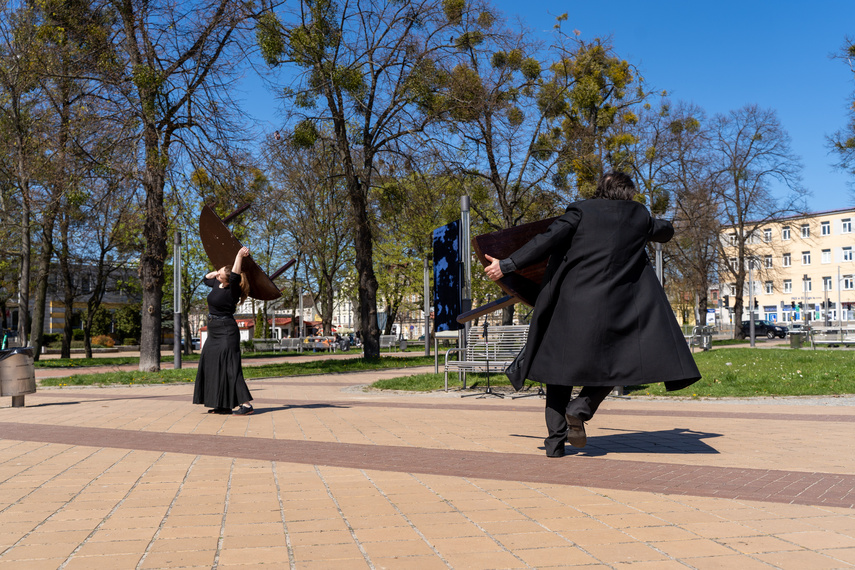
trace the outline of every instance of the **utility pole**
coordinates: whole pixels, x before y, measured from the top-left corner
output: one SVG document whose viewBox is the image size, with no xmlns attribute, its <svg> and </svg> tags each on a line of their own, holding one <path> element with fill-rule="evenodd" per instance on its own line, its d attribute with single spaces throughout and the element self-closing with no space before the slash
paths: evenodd
<svg viewBox="0 0 855 570">
<path fill-rule="evenodd" d="M 181 344 L 181 328 L 182 306 L 182 297 L 181 292 L 182 288 L 181 269 L 181 233 L 176 231 L 174 235 L 173 267 L 174 271 L 174 331 L 173 335 L 174 339 L 174 369 L 182 369 Z"/>
</svg>

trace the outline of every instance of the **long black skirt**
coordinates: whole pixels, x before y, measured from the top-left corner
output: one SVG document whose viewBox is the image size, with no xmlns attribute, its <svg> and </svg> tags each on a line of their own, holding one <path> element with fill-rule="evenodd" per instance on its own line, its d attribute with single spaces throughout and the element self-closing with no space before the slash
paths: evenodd
<svg viewBox="0 0 855 570">
<path fill-rule="evenodd" d="M 193 404 L 201 404 L 210 408 L 233 408 L 252 399 L 243 375 L 240 351 L 240 336 L 238 326 L 234 319 L 210 319 L 208 325 L 208 335 L 200 356 L 195 384 Z"/>
</svg>

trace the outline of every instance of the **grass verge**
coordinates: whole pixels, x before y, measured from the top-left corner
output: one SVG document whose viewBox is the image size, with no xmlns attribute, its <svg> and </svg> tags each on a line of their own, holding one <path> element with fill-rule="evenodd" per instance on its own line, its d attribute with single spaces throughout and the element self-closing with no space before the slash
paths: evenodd
<svg viewBox="0 0 855 570">
<path fill-rule="evenodd" d="M 433 357 L 418 356 L 412 357 L 384 356 L 375 360 L 366 360 L 360 357 L 349 359 L 334 359 L 297 363 L 282 362 L 243 367 L 244 377 L 248 380 L 255 378 L 287 376 L 298 376 L 335 373 L 343 373 L 382 369 L 411 367 L 433 365 L 434 361 Z M 120 384 L 124 385 L 139 384 L 157 384 L 195 381 L 196 368 L 183 368 L 176 370 L 163 370 L 156 372 L 122 371 L 108 371 L 91 374 L 81 374 L 58 378 L 44 378 L 38 382 L 43 386 L 76 386 Z M 251 359 L 244 358 L 245 365 Z"/>
<path fill-rule="evenodd" d="M 774 349 L 723 348 L 707 352 L 700 352 L 693 354 L 703 378 L 688 388 L 667 393 L 662 383 L 627 387 L 627 393 L 639 395 L 706 397 L 801 396 L 855 394 L 855 357 L 851 351 Z M 373 383 L 372 387 L 379 389 L 425 391 L 443 389 L 445 376 L 441 373 L 399 377 Z M 510 384 L 504 374 L 492 374 L 491 385 L 500 386 Z M 474 382 L 483 382 L 481 375 L 468 374 L 467 385 L 472 387 Z M 459 387 L 456 374 L 449 374 L 449 386 Z"/>
</svg>

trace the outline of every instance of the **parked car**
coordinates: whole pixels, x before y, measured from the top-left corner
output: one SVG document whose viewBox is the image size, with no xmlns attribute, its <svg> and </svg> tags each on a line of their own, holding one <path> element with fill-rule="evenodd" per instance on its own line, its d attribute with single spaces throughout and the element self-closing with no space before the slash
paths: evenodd
<svg viewBox="0 0 855 570">
<path fill-rule="evenodd" d="M 789 332 L 787 326 L 778 325 L 769 321 L 758 319 L 754 321 L 755 337 L 760 336 L 765 336 L 770 339 L 777 337 L 784 339 Z M 750 332 L 750 321 L 742 321 L 742 331 L 745 336 L 749 336 Z"/>
</svg>

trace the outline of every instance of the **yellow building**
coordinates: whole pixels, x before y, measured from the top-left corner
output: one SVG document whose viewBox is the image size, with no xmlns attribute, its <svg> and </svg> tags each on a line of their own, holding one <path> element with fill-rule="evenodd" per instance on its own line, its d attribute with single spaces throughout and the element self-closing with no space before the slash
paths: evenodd
<svg viewBox="0 0 855 570">
<path fill-rule="evenodd" d="M 853 228 L 855 213 L 854 208 L 777 219 L 758 226 L 746 239 L 746 260 L 753 259 L 753 290 L 756 301 L 755 318 L 788 322 L 804 322 L 806 313 L 810 321 L 836 323 L 839 318 L 845 321 L 855 321 L 855 232 Z M 722 236 L 729 265 L 736 266 L 737 229 L 732 226 L 723 228 Z M 721 275 L 720 294 L 732 297 L 736 293 L 733 275 L 722 270 Z M 726 311 L 723 314 L 725 323 L 748 319 L 749 303 L 748 272 L 743 293 L 744 312 L 740 320 Z M 734 302 L 729 303 L 732 311 Z"/>
</svg>

